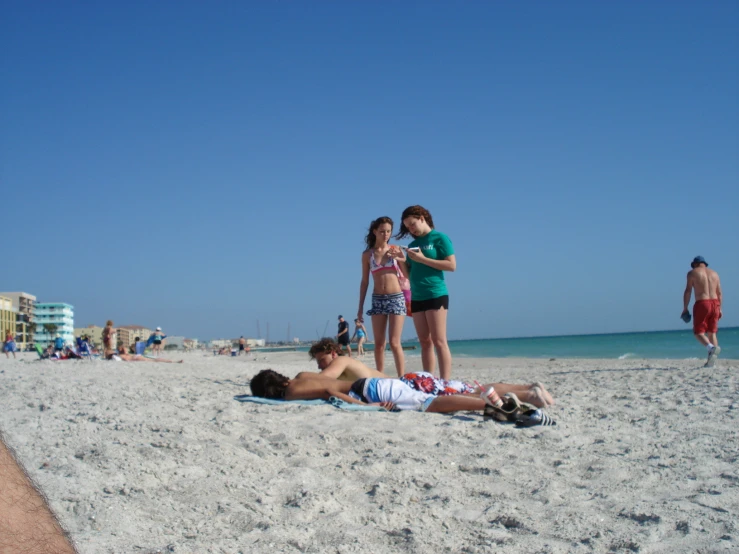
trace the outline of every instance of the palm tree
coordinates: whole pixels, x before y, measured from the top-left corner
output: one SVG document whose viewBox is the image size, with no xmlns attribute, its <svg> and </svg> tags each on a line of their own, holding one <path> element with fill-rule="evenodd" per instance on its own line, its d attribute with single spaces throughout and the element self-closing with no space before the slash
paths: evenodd
<svg viewBox="0 0 739 554">
<path fill-rule="evenodd" d="M 26 326 L 26 333 L 24 338 L 24 342 L 28 345 L 34 343 L 34 336 L 36 331 L 37 325 L 35 322 L 29 322 Z"/>
<path fill-rule="evenodd" d="M 43 325 L 44 331 L 49 334 L 50 338 L 49 337 L 49 342 L 53 342 L 54 336 L 56 334 L 58 327 L 58 325 L 53 323 L 46 323 L 44 324 Z"/>
</svg>

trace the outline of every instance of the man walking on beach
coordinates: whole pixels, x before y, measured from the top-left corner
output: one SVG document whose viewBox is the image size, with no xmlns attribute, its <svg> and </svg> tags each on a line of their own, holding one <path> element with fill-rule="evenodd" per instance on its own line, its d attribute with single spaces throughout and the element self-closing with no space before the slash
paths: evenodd
<svg viewBox="0 0 739 554">
<path fill-rule="evenodd" d="M 349 324 L 344 320 L 343 316 L 339 315 L 338 318 L 339 321 L 338 328 L 337 342 L 348 350 L 348 354 L 351 358 L 351 353 L 349 329 Z"/>
<path fill-rule="evenodd" d="M 691 264 L 691 270 L 687 275 L 687 283 L 683 298 L 684 306 L 682 316 L 684 320 L 689 321 L 688 307 L 693 290 L 695 294 L 695 302 L 693 308 L 693 331 L 698 341 L 705 346 L 708 352 L 708 358 L 704 367 L 714 367 L 716 358 L 721 350 L 718 344 L 717 336 L 718 328 L 718 321 L 722 316 L 721 308 L 722 298 L 722 293 L 719 276 L 717 272 L 708 268 L 706 260 L 701 256 L 696 256 Z"/>
</svg>

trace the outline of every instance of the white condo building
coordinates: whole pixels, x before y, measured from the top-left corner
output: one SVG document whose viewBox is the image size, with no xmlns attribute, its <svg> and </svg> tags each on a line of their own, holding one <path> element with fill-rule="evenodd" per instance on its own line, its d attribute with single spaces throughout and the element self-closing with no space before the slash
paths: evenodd
<svg viewBox="0 0 739 554">
<path fill-rule="evenodd" d="M 35 334 L 35 341 L 43 347 L 54 341 L 56 334 L 59 334 L 66 344 L 75 344 L 74 329 L 74 310 L 73 306 L 65 303 L 36 303 L 35 312 L 35 321 L 36 325 Z M 50 334 L 46 325 L 55 325 L 56 329 L 54 334 Z"/>
</svg>

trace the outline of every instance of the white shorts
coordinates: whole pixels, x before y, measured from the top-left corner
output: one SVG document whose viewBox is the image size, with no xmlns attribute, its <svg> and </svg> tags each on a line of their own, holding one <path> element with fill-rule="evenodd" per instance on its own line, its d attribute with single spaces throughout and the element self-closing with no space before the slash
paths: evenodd
<svg viewBox="0 0 739 554">
<path fill-rule="evenodd" d="M 413 389 L 405 383 L 397 379 L 373 378 L 366 379 L 363 393 L 368 402 L 372 403 L 379 402 L 392 402 L 400 410 L 414 410 L 425 411 L 430 403 L 435 398 L 433 395 L 421 392 Z"/>
</svg>

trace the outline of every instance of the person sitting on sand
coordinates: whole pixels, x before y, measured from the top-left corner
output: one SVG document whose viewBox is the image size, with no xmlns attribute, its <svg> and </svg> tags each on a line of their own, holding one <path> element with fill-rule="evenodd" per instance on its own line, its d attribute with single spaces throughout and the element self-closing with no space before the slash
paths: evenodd
<svg viewBox="0 0 739 554">
<path fill-rule="evenodd" d="M 107 360 L 137 362 L 146 362 L 169 363 L 183 363 L 183 360 L 175 362 L 175 361 L 162 358 L 151 358 L 140 355 L 127 354 L 125 347 L 121 346 L 117 351 L 106 355 Z"/>
<path fill-rule="evenodd" d="M 357 359 L 342 355 L 341 346 L 330 338 L 324 338 L 312 345 L 309 351 L 310 358 L 315 360 L 322 376 L 349 382 L 364 378 L 390 378 L 389 376 L 367 366 Z M 418 391 L 439 396 L 458 394 L 475 394 L 476 386 L 471 384 L 456 380 L 446 381 L 438 378 L 427 372 L 406 373 L 400 380 L 404 381 L 410 387 Z M 522 401 L 540 407 L 554 406 L 555 401 L 551 395 L 541 383 L 524 384 L 490 383 L 483 386 L 486 390 L 493 386 L 501 397 L 507 393 L 514 393 Z"/>
<path fill-rule="evenodd" d="M 460 394 L 437 396 L 415 390 L 400 379 L 382 378 L 362 378 L 352 383 L 326 377 L 320 374 L 302 372 L 292 379 L 268 369 L 259 372 L 250 382 L 251 391 L 256 396 L 272 399 L 297 400 L 311 400 L 318 399 L 329 400 L 334 397 L 352 404 L 379 406 L 388 410 L 411 410 L 438 413 L 449 413 L 459 411 L 486 411 L 486 407 L 492 406 L 492 402 L 475 395 Z M 526 425 L 554 425 L 551 419 L 536 408 L 528 417 Z"/>
</svg>

